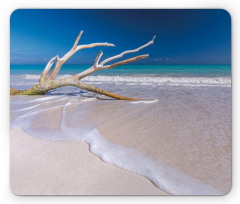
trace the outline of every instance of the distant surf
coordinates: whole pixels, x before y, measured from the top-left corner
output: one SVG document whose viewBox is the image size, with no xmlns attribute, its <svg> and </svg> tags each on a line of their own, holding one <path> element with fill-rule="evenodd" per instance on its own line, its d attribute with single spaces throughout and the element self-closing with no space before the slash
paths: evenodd
<svg viewBox="0 0 240 204">
<path fill-rule="evenodd" d="M 231 86 L 231 77 L 154 77 L 132 76 L 109 76 L 100 75 L 96 76 L 88 76 L 81 80 L 81 81 L 88 82 L 106 83 L 110 82 L 119 83 L 125 83 L 128 85 L 132 85 L 136 84 L 147 85 L 156 84 L 160 86 L 227 86 L 227 87 Z M 27 74 L 27 75 L 18 76 L 24 79 L 39 79 L 40 75 L 32 75 Z M 63 78 L 73 76 L 71 75 L 59 75 L 58 78 Z"/>
</svg>

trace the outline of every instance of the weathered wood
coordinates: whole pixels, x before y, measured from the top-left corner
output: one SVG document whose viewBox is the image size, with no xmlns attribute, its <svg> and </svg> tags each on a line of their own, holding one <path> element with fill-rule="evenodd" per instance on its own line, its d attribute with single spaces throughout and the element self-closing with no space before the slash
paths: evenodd
<svg viewBox="0 0 240 204">
<path fill-rule="evenodd" d="M 69 86 L 73 86 L 92 92 L 107 96 L 115 99 L 122 100 L 133 100 L 135 101 L 140 99 L 135 98 L 131 98 L 123 96 L 113 93 L 107 91 L 84 83 L 80 83 L 79 80 L 99 70 L 109 69 L 141 59 L 147 58 L 149 54 L 141 55 L 108 65 L 105 64 L 115 59 L 122 58 L 125 54 L 137 52 L 142 49 L 154 43 L 155 35 L 153 39 L 144 45 L 134 50 L 125 51 L 118 55 L 109 58 L 104 60 L 99 64 L 100 59 L 104 53 L 101 50 L 95 60 L 94 64 L 88 69 L 80 73 L 73 76 L 60 79 L 56 79 L 56 77 L 63 64 L 72 56 L 79 50 L 87 48 L 90 48 L 98 46 L 116 46 L 108 42 L 102 43 L 94 43 L 86 45 L 77 45 L 82 35 L 83 31 L 81 31 L 78 36 L 71 50 L 67 53 L 61 58 L 58 57 L 58 55 L 52 58 L 47 64 L 40 77 L 39 83 L 33 87 L 29 89 L 25 90 L 19 90 L 15 89 L 10 86 L 10 95 L 42 95 L 46 93 L 51 90 L 62 87 Z M 56 59 L 55 65 L 52 71 L 48 76 L 48 74 Z"/>
</svg>

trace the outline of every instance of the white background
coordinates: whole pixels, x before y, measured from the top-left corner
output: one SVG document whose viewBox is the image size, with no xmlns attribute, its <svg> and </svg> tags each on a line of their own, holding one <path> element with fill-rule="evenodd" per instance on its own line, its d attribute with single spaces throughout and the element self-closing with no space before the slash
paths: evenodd
<svg viewBox="0 0 240 204">
<path fill-rule="evenodd" d="M 0 113 L 1 117 L 0 126 L 0 197 L 0 203 L 4 204 L 19 203 L 60 203 L 78 203 L 82 202 L 99 203 L 131 203 L 135 202 L 144 203 L 148 202 L 153 203 L 165 202 L 170 203 L 182 203 L 186 204 L 191 203 L 219 203 L 236 203 L 240 201 L 240 184 L 239 174 L 240 170 L 239 166 L 240 146 L 239 141 L 240 133 L 239 128 L 240 124 L 239 115 L 239 109 L 240 99 L 239 95 L 240 89 L 239 61 L 240 55 L 239 47 L 240 29 L 240 0 L 157 0 L 108 0 L 103 0 L 99 1 L 95 0 L 40 0 L 0 0 L 0 50 L 1 54 L 0 63 L 0 86 L 1 90 L 0 95 Z M 13 11 L 19 8 L 106 8 L 214 8 L 225 9 L 231 14 L 232 20 L 232 66 L 233 98 L 233 183 L 231 192 L 228 195 L 220 197 L 194 196 L 173 196 L 163 197 L 159 196 L 151 197 L 129 197 L 123 196 L 107 197 L 71 196 L 17 196 L 11 193 L 9 181 L 9 121 L 9 95 L 10 51 L 10 16 Z"/>
</svg>

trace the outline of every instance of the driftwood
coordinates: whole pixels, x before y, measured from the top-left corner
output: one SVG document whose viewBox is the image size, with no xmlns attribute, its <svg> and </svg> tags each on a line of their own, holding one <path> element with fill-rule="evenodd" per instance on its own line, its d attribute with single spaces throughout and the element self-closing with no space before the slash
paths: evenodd
<svg viewBox="0 0 240 204">
<path fill-rule="evenodd" d="M 56 77 L 63 64 L 72 56 L 78 51 L 82 49 L 88 48 L 92 48 L 98 46 L 115 46 L 114 44 L 106 43 L 108 42 L 102 43 L 95 43 L 84 45 L 77 45 L 80 39 L 83 31 L 81 31 L 76 40 L 71 50 L 67 53 L 60 59 L 58 55 L 52 58 L 47 64 L 40 77 L 39 83 L 38 83 L 33 87 L 29 89 L 25 90 L 19 90 L 15 89 L 10 86 L 10 95 L 42 95 L 46 93 L 51 90 L 62 87 L 67 86 L 73 86 L 92 92 L 110 97 L 115 99 L 124 100 L 140 100 L 136 98 L 131 98 L 123 96 L 103 90 L 99 88 L 80 82 L 80 80 L 89 75 L 99 70 L 109 69 L 125 64 L 141 59 L 147 58 L 149 54 L 141 55 L 111 64 L 107 65 L 106 64 L 113 60 L 123 57 L 125 54 L 138 52 L 140 50 L 154 43 L 155 35 L 153 39 L 144 45 L 136 49 L 122 52 L 121 54 L 114 56 L 104 60 L 100 64 L 99 62 L 104 52 L 100 51 L 96 58 L 94 63 L 91 67 L 84 71 L 73 76 L 60 79 L 56 79 Z M 53 69 L 49 75 L 48 73 L 55 61 L 55 65 Z"/>
</svg>

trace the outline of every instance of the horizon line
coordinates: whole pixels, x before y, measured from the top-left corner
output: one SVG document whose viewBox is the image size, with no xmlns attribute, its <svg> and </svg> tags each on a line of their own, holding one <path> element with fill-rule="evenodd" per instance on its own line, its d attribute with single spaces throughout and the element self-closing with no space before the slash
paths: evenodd
<svg viewBox="0 0 240 204">
<path fill-rule="evenodd" d="M 131 66 L 134 65 L 132 66 L 137 65 L 232 65 L 230 64 L 216 64 L 218 63 L 214 64 L 215 63 L 211 64 L 127 64 L 127 66 Z M 11 64 L 10 62 L 10 65 L 47 65 L 45 64 Z M 93 65 L 91 64 L 64 64 L 67 65 Z"/>
</svg>

